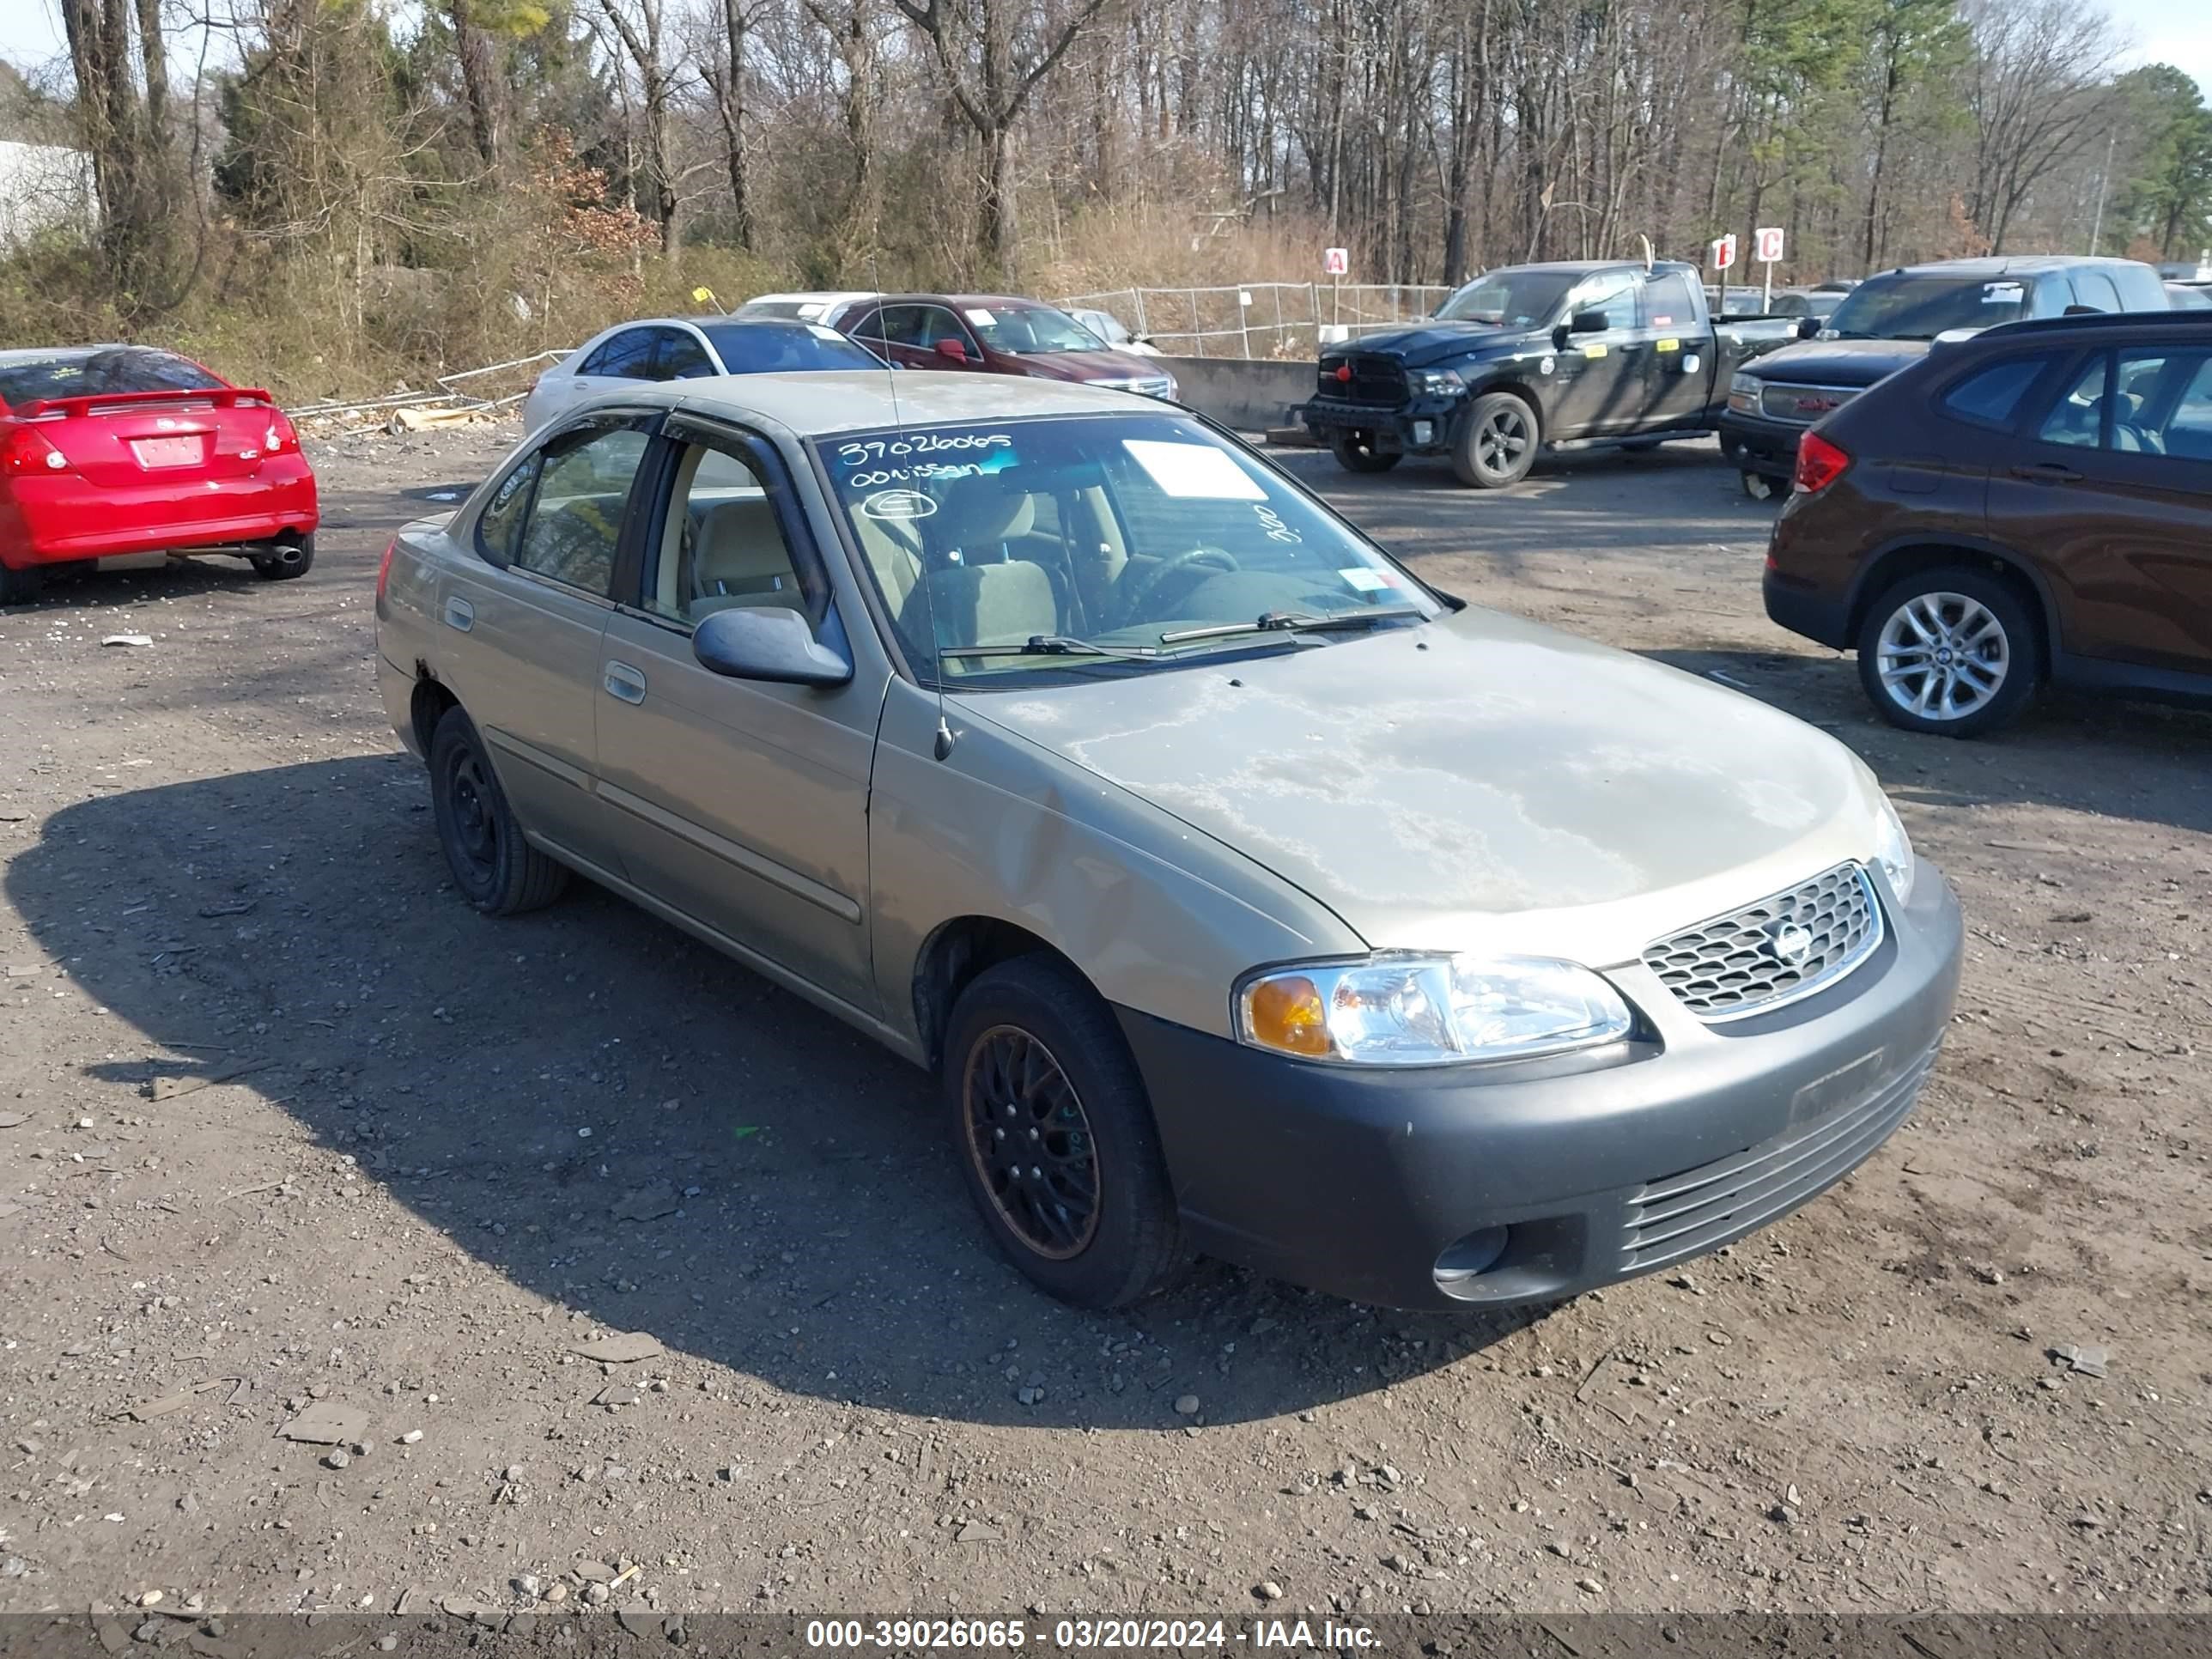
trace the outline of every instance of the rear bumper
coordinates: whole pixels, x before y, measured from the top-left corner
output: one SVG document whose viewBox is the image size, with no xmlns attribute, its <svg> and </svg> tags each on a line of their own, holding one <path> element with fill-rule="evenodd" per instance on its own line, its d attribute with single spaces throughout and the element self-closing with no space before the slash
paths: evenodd
<svg viewBox="0 0 2212 1659">
<path fill-rule="evenodd" d="M 1799 441 L 1807 428 L 1745 415 L 1724 407 L 1718 419 L 1719 441 L 1725 457 L 1740 469 L 1786 483 L 1793 477 Z"/>
<path fill-rule="evenodd" d="M 1873 957 L 1838 985 L 1790 1007 L 1725 1027 L 1700 1026 L 1639 968 L 1615 970 L 1615 981 L 1656 1020 L 1662 1036 L 1617 1063 L 1364 1072 L 1297 1062 L 1123 1009 L 1120 1017 L 1146 1083 L 1187 1229 L 1198 1249 L 1333 1294 L 1383 1305 L 1437 1308 L 1548 1301 L 1662 1268 L 1723 1245 L 1802 1206 L 1867 1159 L 1911 1111 L 1946 1029 L 1958 983 L 1962 937 L 1959 908 L 1939 871 L 1923 865 L 1911 905 L 1894 905 L 1881 882 L 1888 933 Z M 1438 1259 L 1456 1245 L 1455 1261 L 1482 1268 L 1445 1289 Z M 1503 1251 L 1485 1267 L 1472 1242 Z"/>
<path fill-rule="evenodd" d="M 1848 599 L 1832 596 L 1769 567 L 1762 579 L 1762 597 L 1766 614 L 1778 626 L 1833 649 L 1841 650 L 1851 647 Z"/>
<path fill-rule="evenodd" d="M 1380 453 L 1437 455 L 1447 453 L 1454 424 L 1464 398 L 1416 398 L 1395 406 L 1358 404 L 1317 397 L 1297 407 L 1293 413 L 1323 443 L 1346 434 L 1364 434 Z"/>
<path fill-rule="evenodd" d="M 19 477 L 0 497 L 0 562 L 14 568 L 150 551 L 191 551 L 313 533 L 319 521 L 316 480 L 306 459 L 293 454 L 265 462 L 253 475 L 193 489 L 182 480 L 107 489 L 73 474 Z"/>
</svg>

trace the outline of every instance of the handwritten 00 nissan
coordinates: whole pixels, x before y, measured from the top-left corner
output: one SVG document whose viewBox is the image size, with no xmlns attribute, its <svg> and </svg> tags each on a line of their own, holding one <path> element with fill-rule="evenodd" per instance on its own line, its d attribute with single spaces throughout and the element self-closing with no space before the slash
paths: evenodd
<svg viewBox="0 0 2212 1659">
<path fill-rule="evenodd" d="M 430 768 L 436 826 L 461 893 L 495 916 L 551 902 L 572 870 L 609 886 L 940 1073 L 945 1126 L 988 1230 L 1037 1284 L 1088 1307 L 1130 1302 L 1195 1249 L 1378 1304 L 1437 1307 L 1559 1297 L 1708 1251 L 1805 1202 L 1863 1161 L 1906 1115 L 1934 1060 L 1956 989 L 1960 918 L 1863 764 L 1833 740 L 1748 696 L 1460 601 L 1427 586 L 1265 460 L 1171 405 L 1069 384 L 911 373 L 752 376 L 638 389 L 576 409 L 514 453 L 456 514 L 401 531 L 378 583 L 380 677 L 393 725 Z"/>
</svg>

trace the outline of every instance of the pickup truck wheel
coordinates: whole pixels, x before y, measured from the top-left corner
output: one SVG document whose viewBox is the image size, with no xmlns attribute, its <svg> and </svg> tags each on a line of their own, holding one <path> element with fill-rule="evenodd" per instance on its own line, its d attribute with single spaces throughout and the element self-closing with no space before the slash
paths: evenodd
<svg viewBox="0 0 2212 1659">
<path fill-rule="evenodd" d="M 1395 466 L 1404 458 L 1401 452 L 1382 453 L 1376 450 L 1371 434 L 1352 432 L 1338 433 L 1331 441 L 1332 452 L 1340 465 L 1348 471 L 1363 473 L 1377 473 L 1386 471 Z"/>
<path fill-rule="evenodd" d="M 1882 592 L 1869 608 L 1856 641 L 1859 672 L 1866 695 L 1887 720 L 1906 730 L 1965 738 L 1991 731 L 2015 716 L 2033 695 L 2042 674 L 2042 639 L 2027 603 L 2011 586 L 1978 569 L 1948 566 L 1914 574 Z"/>
<path fill-rule="evenodd" d="M 1528 403 L 1510 392 L 1492 392 L 1474 400 L 1453 444 L 1450 459 L 1454 472 L 1462 483 L 1477 488 L 1500 488 L 1517 482 L 1528 474 L 1536 456 L 1540 435 L 1537 413 Z"/>
<path fill-rule="evenodd" d="M 1090 1310 L 1127 1306 L 1158 1286 L 1183 1258 L 1179 1220 L 1142 1079 L 1109 1009 L 1092 989 L 1060 960 L 1041 952 L 1002 963 L 983 972 L 963 992 L 950 1016 L 941 1066 L 945 1105 L 965 1181 L 987 1225 L 1006 1254 L 1039 1286 L 1060 1299 Z"/>
<path fill-rule="evenodd" d="M 438 720 L 429 747 L 432 803 L 439 837 L 457 886 L 473 908 L 488 915 L 505 917 L 543 908 L 561 896 L 569 875 L 566 868 L 526 842 L 472 724 L 460 708 L 453 707 Z"/>
<path fill-rule="evenodd" d="M 315 550 L 315 539 L 313 532 L 295 539 L 268 544 L 265 550 L 251 556 L 250 562 L 257 575 L 266 580 L 290 580 L 304 576 L 313 566 Z"/>
</svg>

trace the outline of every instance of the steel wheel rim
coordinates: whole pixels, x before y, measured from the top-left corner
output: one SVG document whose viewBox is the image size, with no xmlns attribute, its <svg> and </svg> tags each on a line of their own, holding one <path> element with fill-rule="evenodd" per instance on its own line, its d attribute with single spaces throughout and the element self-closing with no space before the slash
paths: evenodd
<svg viewBox="0 0 2212 1659">
<path fill-rule="evenodd" d="M 1050 1261 L 1071 1260 L 1089 1246 L 1098 1228 L 1099 1172 L 1094 1138 L 1076 1090 L 1046 1045 L 1018 1027 L 1000 1024 L 986 1030 L 969 1048 L 963 1078 L 963 1119 L 969 1156 L 999 1216 L 1027 1249 Z"/>
<path fill-rule="evenodd" d="M 1877 643 L 1876 670 L 1885 692 L 1899 708 L 1922 719 L 1943 722 L 1964 719 L 1985 708 L 2004 685 L 2012 667 L 2009 639 L 2002 623 L 1983 602 L 1957 592 L 1936 592 L 1915 596 L 1894 611 L 1884 624 Z"/>
<path fill-rule="evenodd" d="M 480 873 L 488 875 L 495 867 L 497 851 L 497 824 L 492 805 L 489 780 L 478 757 L 465 752 L 455 759 L 449 774 L 450 816 L 458 848 L 465 860 Z"/>
<path fill-rule="evenodd" d="M 1475 446 L 1478 462 L 1485 471 L 1497 475 L 1509 472 L 1529 445 L 1527 419 L 1513 409 L 1498 409 L 1486 415 L 1478 428 Z"/>
</svg>

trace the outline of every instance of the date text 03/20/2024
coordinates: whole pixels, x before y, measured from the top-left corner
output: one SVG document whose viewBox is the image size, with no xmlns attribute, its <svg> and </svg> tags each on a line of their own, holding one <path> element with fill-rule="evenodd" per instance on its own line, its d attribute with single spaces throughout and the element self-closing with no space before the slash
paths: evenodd
<svg viewBox="0 0 2212 1659">
<path fill-rule="evenodd" d="M 1376 1645 L 1370 1628 L 1325 1620 L 1316 1625 L 1304 1619 L 1256 1620 L 1243 1626 L 1226 1620 L 1063 1619 L 1033 1627 L 1024 1620 L 826 1620 L 809 1621 L 804 1632 L 811 1649 L 831 1650 L 1017 1650 L 1033 1645 L 1071 1650 L 1228 1650 L 1239 1646 L 1255 1650 L 1365 1650 Z"/>
</svg>

